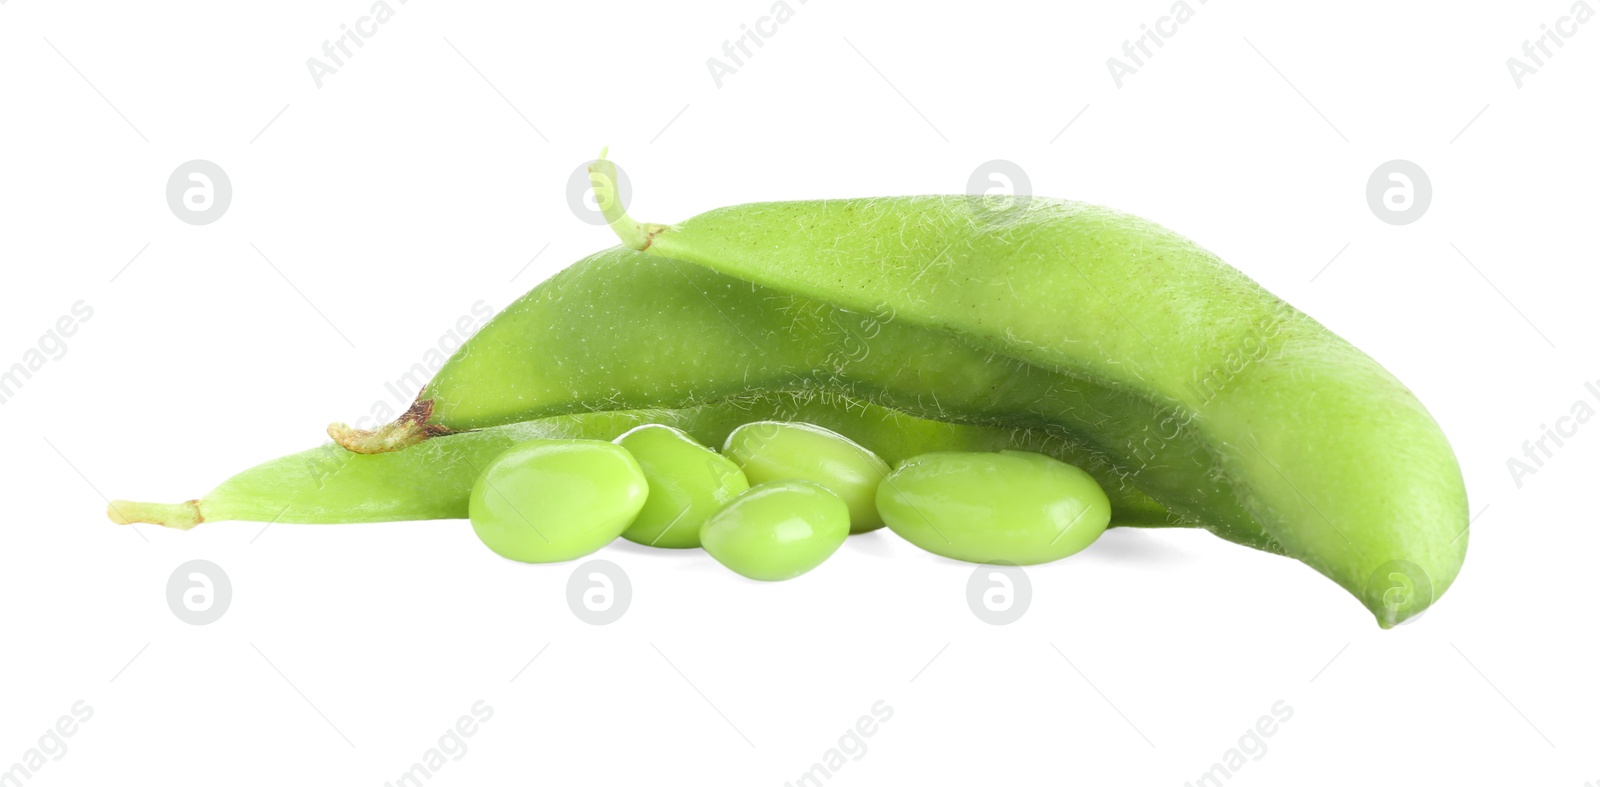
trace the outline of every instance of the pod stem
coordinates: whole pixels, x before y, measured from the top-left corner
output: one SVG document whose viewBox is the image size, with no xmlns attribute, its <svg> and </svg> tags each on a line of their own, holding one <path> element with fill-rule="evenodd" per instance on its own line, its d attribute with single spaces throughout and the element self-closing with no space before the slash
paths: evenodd
<svg viewBox="0 0 1600 787">
<path fill-rule="evenodd" d="M 188 530 L 205 521 L 201 511 L 199 499 L 173 504 L 152 503 L 121 500 L 110 501 L 107 510 L 107 514 L 111 521 L 119 525 L 142 523 L 154 524 L 180 530 Z"/>
<path fill-rule="evenodd" d="M 432 399 L 418 399 L 408 410 L 395 420 L 374 430 L 360 429 L 341 423 L 331 424 L 327 429 L 328 436 L 342 447 L 351 452 L 361 454 L 377 454 L 397 451 L 420 443 L 432 437 L 452 433 L 450 429 L 428 422 L 434 412 Z"/>
<path fill-rule="evenodd" d="M 629 216 L 622 202 L 617 185 L 618 176 L 615 164 L 606 158 L 607 150 L 603 148 L 598 159 L 589 166 L 590 181 L 597 202 L 610 226 L 625 246 L 637 251 L 647 250 L 656 236 L 669 229 L 667 225 L 638 223 Z"/>
</svg>

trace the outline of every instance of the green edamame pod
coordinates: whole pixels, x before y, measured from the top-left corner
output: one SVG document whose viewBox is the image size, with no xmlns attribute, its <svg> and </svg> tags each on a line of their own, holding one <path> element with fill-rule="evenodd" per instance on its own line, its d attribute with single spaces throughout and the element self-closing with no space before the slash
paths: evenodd
<svg viewBox="0 0 1600 787">
<path fill-rule="evenodd" d="M 1020 206 L 995 197 L 927 196 L 756 204 L 714 210 L 672 226 L 637 223 L 627 216 L 612 188 L 614 168 L 603 160 L 595 167 L 597 196 L 626 246 L 855 312 L 894 314 L 899 321 L 948 334 L 994 356 L 1083 383 L 1043 397 L 1039 414 L 1075 431 L 1170 509 L 1208 521 L 1247 520 L 1284 549 L 1355 594 L 1386 628 L 1422 611 L 1453 582 L 1465 557 L 1468 510 L 1460 468 L 1443 433 L 1414 395 L 1376 362 L 1197 245 L 1154 223 L 1096 206 L 1037 197 Z M 1431 597 L 1399 606 L 1386 597 L 1394 572 L 1431 587 Z M 960 399 L 964 376 L 928 391 Z"/>
<path fill-rule="evenodd" d="M 595 552 L 622 534 L 643 507 L 648 493 L 648 483 L 636 459 L 624 448 L 612 442 L 589 440 L 534 440 L 515 445 L 494 459 L 477 479 L 470 498 L 469 515 L 473 529 L 483 543 L 505 558 L 532 563 L 564 562 Z"/>
<path fill-rule="evenodd" d="M 845 502 L 825 487 L 803 480 L 792 479 L 759 484 L 731 502 L 704 523 L 701 536 L 705 550 L 717 561 L 745 577 L 763 581 L 781 581 L 795 578 L 819 566 L 844 543 L 850 531 L 850 514 Z"/>
<path fill-rule="evenodd" d="M 729 435 L 722 452 L 741 468 L 751 484 L 792 479 L 811 481 L 837 494 L 850 509 L 851 533 L 864 533 L 883 527 L 884 521 L 878 512 L 875 501 L 878 485 L 889 474 L 889 466 L 870 451 L 840 434 L 814 424 L 761 421 L 740 426 Z"/>
<path fill-rule="evenodd" d="M 1040 371 L 887 316 L 861 315 L 760 288 L 702 268 L 618 248 L 598 253 L 566 269 L 509 306 L 463 345 L 426 387 L 416 405 L 401 419 L 372 433 L 335 425 L 329 431 L 342 446 L 364 453 L 390 451 L 441 434 L 593 410 L 690 407 L 779 390 L 801 390 L 816 398 L 882 405 L 932 421 L 960 422 L 1049 439 L 1065 461 L 1088 470 L 1115 498 L 1148 499 L 1127 469 L 1112 464 L 1098 446 L 1049 419 L 1061 408 L 1101 409 L 1110 392 L 1089 390 L 1065 377 Z M 1163 508 L 1184 524 L 1202 526 L 1229 540 L 1272 551 L 1277 547 L 1236 505 L 1231 511 L 1219 503 L 1203 511 Z M 1180 486 L 1216 485 L 1195 459 L 1157 445 L 1150 460 L 1166 467 L 1192 469 Z M 833 429 L 825 422 L 781 412 L 749 419 L 808 420 Z M 865 447 L 891 462 L 889 453 L 858 438 Z"/>
<path fill-rule="evenodd" d="M 331 443 L 263 463 L 232 476 L 202 498 L 174 504 L 113 500 L 107 514 L 117 524 L 148 523 L 185 530 L 207 521 L 247 521 L 318 524 L 467 518 L 469 493 L 480 472 L 495 457 L 516 443 L 534 439 L 564 437 L 626 428 L 627 415 L 606 413 L 572 418 L 555 418 L 453 435 L 416 446 L 412 451 L 370 455 L 353 454 Z"/>
<path fill-rule="evenodd" d="M 877 490 L 876 503 L 891 531 L 931 553 L 971 562 L 1029 565 L 1053 561 L 1078 553 L 1101 535 L 1109 522 L 1111 509 L 1105 494 L 1087 473 L 1041 454 L 1007 451 L 997 453 L 937 452 L 916 457 L 898 466 Z"/>
<path fill-rule="evenodd" d="M 700 546 L 700 527 L 709 516 L 750 487 L 750 483 L 738 465 L 695 441 L 680 429 L 653 423 L 633 429 L 616 439 L 616 443 L 628 450 L 642 466 L 649 485 L 649 496 L 634 521 L 622 535 L 630 541 L 660 548 L 692 548 Z"/>
<path fill-rule="evenodd" d="M 734 428 L 754 419 L 796 418 L 828 427 L 854 439 L 891 462 L 938 450 L 992 451 L 1010 447 L 1047 453 L 1070 461 L 1084 452 L 1064 436 L 1041 429 L 996 429 L 928 421 L 844 397 L 821 397 L 812 392 L 771 392 L 686 409 L 597 412 L 557 417 L 438 437 L 404 451 L 368 455 L 354 454 L 332 443 L 266 462 L 232 476 L 200 499 L 170 505 L 116 500 L 108 508 L 108 517 L 120 524 L 143 522 L 185 530 L 205 521 L 233 520 L 309 524 L 322 524 L 467 518 L 470 492 L 477 477 L 491 460 L 514 444 L 535 439 L 612 439 L 643 424 L 665 424 L 681 429 L 701 444 L 720 445 Z M 1115 525 L 1164 526 L 1179 524 L 1162 507 L 1130 487 L 1112 489 Z"/>
</svg>

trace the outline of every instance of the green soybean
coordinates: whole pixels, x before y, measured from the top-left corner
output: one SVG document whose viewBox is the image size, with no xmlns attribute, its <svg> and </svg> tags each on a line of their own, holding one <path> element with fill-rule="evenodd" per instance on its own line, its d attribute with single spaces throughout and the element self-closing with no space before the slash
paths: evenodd
<svg viewBox="0 0 1600 787">
<path fill-rule="evenodd" d="M 922 455 L 899 465 L 877 490 L 877 506 L 891 531 L 931 553 L 970 562 L 1027 565 L 1049 562 L 1077 553 L 1097 539 L 1106 528 L 1112 512 L 1108 498 L 1093 478 L 1081 470 L 1041 454 L 1013 451 L 994 453 L 939 452 Z"/>
<path fill-rule="evenodd" d="M 811 482 L 792 479 L 759 484 L 733 500 L 704 523 L 700 537 L 705 550 L 720 563 L 747 578 L 764 581 L 781 581 L 797 577 L 819 566 L 843 544 L 850 532 L 849 512 L 844 500 L 826 488 Z"/>
<path fill-rule="evenodd" d="M 649 486 L 637 461 L 622 447 L 610 442 L 590 440 L 534 440 L 512 447 L 491 462 L 473 487 L 469 508 L 472 527 L 480 539 L 495 552 L 510 559 L 532 563 L 560 562 L 591 554 L 619 536 L 635 518 L 646 501 Z"/>
<path fill-rule="evenodd" d="M 764 421 L 747 424 L 736 429 L 728 436 L 722 452 L 737 463 L 752 484 L 791 479 L 811 481 L 832 491 L 845 502 L 850 511 L 851 533 L 863 533 L 883 527 L 884 523 L 875 506 L 874 498 L 879 484 L 889 472 L 889 466 L 870 451 L 840 434 L 813 424 Z"/>
<path fill-rule="evenodd" d="M 665 425 L 653 424 L 635 428 L 615 440 L 638 461 L 648 482 L 649 491 L 645 504 L 622 537 L 637 543 L 664 548 L 692 548 L 700 546 L 700 528 L 707 518 L 751 486 L 737 464 L 696 442 L 681 430 Z"/>
</svg>

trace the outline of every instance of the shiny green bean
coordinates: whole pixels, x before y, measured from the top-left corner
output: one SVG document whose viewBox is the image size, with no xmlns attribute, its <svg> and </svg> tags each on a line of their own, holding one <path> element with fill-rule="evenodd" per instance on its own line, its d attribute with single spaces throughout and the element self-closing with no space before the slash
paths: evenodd
<svg viewBox="0 0 1600 787">
<path fill-rule="evenodd" d="M 643 469 L 649 488 L 648 498 L 634 521 L 622 535 L 630 541 L 663 548 L 691 548 L 700 546 L 700 526 L 717 510 L 749 488 L 749 482 L 736 464 L 697 442 L 681 430 L 666 425 L 652 424 L 633 429 L 614 441 L 631 453 Z"/>
<path fill-rule="evenodd" d="M 701 539 L 705 550 L 720 563 L 748 578 L 765 581 L 780 581 L 795 578 L 819 566 L 843 544 L 850 531 L 849 511 L 843 500 L 825 487 L 805 480 L 783 480 L 759 484 L 735 499 L 709 519 L 702 528 Z"/>
<path fill-rule="evenodd" d="M 1027 565 L 1053 561 L 1079 552 L 1099 537 L 1109 522 L 1111 508 L 1108 499 L 1094 479 L 1080 469 L 1040 454 L 1012 451 L 994 453 L 935 452 L 902 463 L 877 490 L 876 503 L 890 530 L 929 552 L 969 562 Z"/>
<path fill-rule="evenodd" d="M 889 472 L 889 466 L 870 451 L 842 435 L 814 424 L 764 421 L 742 425 L 728 436 L 723 452 L 739 466 L 752 484 L 791 479 L 807 480 L 827 488 L 843 499 L 850 511 L 851 533 L 861 533 L 881 528 L 884 524 L 875 506 L 874 497 L 880 482 Z"/>
<path fill-rule="evenodd" d="M 590 554 L 614 540 L 629 526 L 645 503 L 649 487 L 641 467 L 627 450 L 611 442 L 588 440 L 534 440 L 511 447 L 490 463 L 474 485 L 469 506 L 469 518 L 478 537 L 495 552 L 513 560 L 532 563 L 561 562 Z"/>
</svg>

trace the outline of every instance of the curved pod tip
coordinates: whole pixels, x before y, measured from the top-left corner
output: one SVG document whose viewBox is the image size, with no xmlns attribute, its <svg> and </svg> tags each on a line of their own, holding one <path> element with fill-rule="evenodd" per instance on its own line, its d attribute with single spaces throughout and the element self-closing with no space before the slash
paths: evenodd
<svg viewBox="0 0 1600 787">
<path fill-rule="evenodd" d="M 433 401 L 429 399 L 419 399 L 404 413 L 395 420 L 376 429 L 370 430 L 353 427 L 343 423 L 332 423 L 327 429 L 328 436 L 336 443 L 350 452 L 361 454 L 379 454 L 405 449 L 433 437 L 453 433 L 449 429 L 429 423 L 433 413 Z"/>
<path fill-rule="evenodd" d="M 617 168 L 607 157 L 608 148 L 602 148 L 599 158 L 589 166 L 590 180 L 595 198 L 605 218 L 624 246 L 637 251 L 647 250 L 656 236 L 669 229 L 667 225 L 638 223 L 628 215 L 619 195 Z"/>
<path fill-rule="evenodd" d="M 115 500 L 108 503 L 107 514 L 109 519 L 116 524 L 123 525 L 138 523 L 154 524 L 180 530 L 188 530 L 203 522 L 204 518 L 201 512 L 199 499 L 173 504 L 149 503 L 121 500 Z"/>
<path fill-rule="evenodd" d="M 327 429 L 328 436 L 336 443 L 348 451 L 359 454 L 378 454 L 400 450 L 424 441 L 429 436 L 424 427 L 410 420 L 398 420 L 374 430 L 359 429 L 343 423 L 331 423 Z"/>
</svg>

